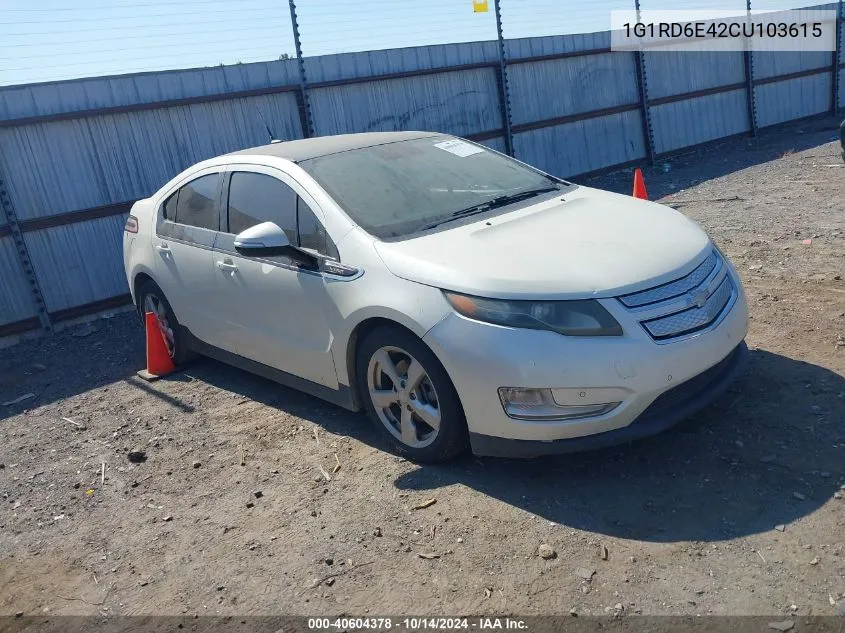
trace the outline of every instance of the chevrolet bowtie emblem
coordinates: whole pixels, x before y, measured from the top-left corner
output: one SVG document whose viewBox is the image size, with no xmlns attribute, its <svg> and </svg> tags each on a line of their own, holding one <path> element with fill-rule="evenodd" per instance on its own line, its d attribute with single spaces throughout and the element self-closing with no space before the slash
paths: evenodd
<svg viewBox="0 0 845 633">
<path fill-rule="evenodd" d="M 689 306 L 695 306 L 701 309 L 706 304 L 708 297 L 708 292 L 704 289 L 700 289 L 696 291 L 687 295 L 687 302 Z"/>
</svg>

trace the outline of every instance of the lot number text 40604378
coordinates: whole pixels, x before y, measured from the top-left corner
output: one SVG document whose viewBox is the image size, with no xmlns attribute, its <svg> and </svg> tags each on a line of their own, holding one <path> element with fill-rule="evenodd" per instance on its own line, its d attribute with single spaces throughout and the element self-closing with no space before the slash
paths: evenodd
<svg viewBox="0 0 845 633">
<path fill-rule="evenodd" d="M 524 620 L 515 618 L 481 617 L 476 618 L 456 617 L 408 617 L 397 619 L 382 617 L 370 617 L 364 618 L 344 617 L 342 618 L 309 618 L 307 622 L 309 630 L 324 631 L 341 630 L 345 631 L 362 630 L 385 631 L 390 630 L 405 631 L 448 630 L 502 630 L 527 631 L 528 627 Z"/>
</svg>

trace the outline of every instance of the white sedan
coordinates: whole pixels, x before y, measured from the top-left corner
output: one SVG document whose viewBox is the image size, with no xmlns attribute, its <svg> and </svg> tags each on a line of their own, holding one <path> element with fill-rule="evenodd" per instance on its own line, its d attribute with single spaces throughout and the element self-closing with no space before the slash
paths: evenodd
<svg viewBox="0 0 845 633">
<path fill-rule="evenodd" d="M 607 446 L 659 432 L 702 408 L 725 388 L 746 355 L 747 306 L 736 271 L 701 228 L 680 213 L 657 204 L 569 183 L 477 144 L 440 133 L 406 132 L 356 134 L 274 143 L 210 159 L 185 170 L 150 197 L 134 204 L 124 232 L 124 264 L 131 292 L 139 310 L 154 312 L 176 364 L 199 352 L 354 410 L 364 409 L 396 448 L 418 461 L 445 459 L 470 448 L 480 455 L 532 456 Z"/>
</svg>

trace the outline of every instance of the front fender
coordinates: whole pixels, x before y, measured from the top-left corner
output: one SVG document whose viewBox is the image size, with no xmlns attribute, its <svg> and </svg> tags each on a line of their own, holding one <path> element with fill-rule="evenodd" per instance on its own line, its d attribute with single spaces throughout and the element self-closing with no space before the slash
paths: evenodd
<svg viewBox="0 0 845 633">
<path fill-rule="evenodd" d="M 367 275 L 360 280 L 361 288 L 349 288 L 350 292 L 337 293 L 335 304 L 343 318 L 335 327 L 332 351 L 339 383 L 349 386 L 353 383 L 351 375 L 354 371 L 352 352 L 361 329 L 374 319 L 380 319 L 401 325 L 422 339 L 431 328 L 452 311 L 439 289 L 403 280 L 386 271 L 374 275 Z"/>
</svg>

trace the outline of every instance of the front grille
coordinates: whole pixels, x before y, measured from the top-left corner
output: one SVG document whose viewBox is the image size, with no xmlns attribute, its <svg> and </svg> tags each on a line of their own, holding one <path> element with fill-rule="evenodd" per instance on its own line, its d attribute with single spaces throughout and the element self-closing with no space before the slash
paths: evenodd
<svg viewBox="0 0 845 633">
<path fill-rule="evenodd" d="M 718 323 L 731 308 L 737 295 L 737 289 L 727 271 L 724 260 L 717 251 L 712 251 L 705 260 L 690 273 L 677 280 L 648 289 L 619 297 L 620 302 L 632 313 L 636 315 L 641 325 L 654 340 L 661 342 L 691 335 L 714 326 Z"/>
<path fill-rule="evenodd" d="M 733 285 L 729 277 L 725 277 L 716 291 L 711 294 L 702 307 L 695 307 L 670 315 L 641 322 L 647 331 L 656 339 L 662 339 L 692 332 L 708 326 L 721 314 L 733 294 Z"/>
<path fill-rule="evenodd" d="M 686 276 L 672 282 L 646 290 L 620 297 L 620 301 L 629 308 L 635 308 L 663 301 L 681 295 L 700 286 L 710 275 L 716 267 L 717 263 L 721 263 L 716 253 L 712 252 L 703 263 Z"/>
</svg>

